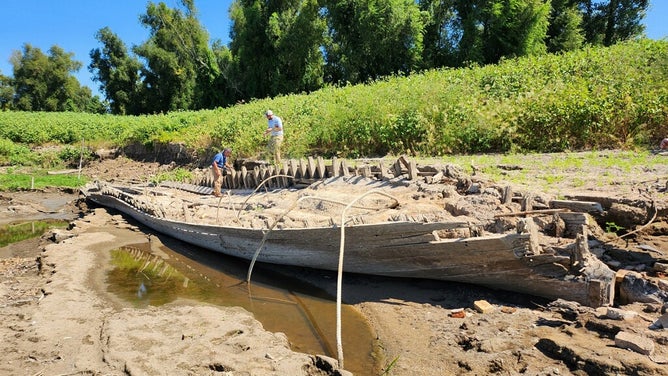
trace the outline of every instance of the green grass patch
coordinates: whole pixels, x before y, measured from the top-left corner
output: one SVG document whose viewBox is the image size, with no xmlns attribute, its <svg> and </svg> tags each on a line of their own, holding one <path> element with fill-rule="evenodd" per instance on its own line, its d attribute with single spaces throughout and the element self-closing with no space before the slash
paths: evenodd
<svg viewBox="0 0 668 376">
<path fill-rule="evenodd" d="M 86 184 L 87 178 L 83 176 L 73 175 L 49 175 L 42 172 L 32 173 L 34 174 L 9 172 L 0 174 L 0 190 L 5 191 L 25 190 L 34 189 L 42 189 L 47 187 L 62 188 L 78 188 Z"/>
<path fill-rule="evenodd" d="M 179 167 L 175 169 L 170 171 L 160 173 L 151 180 L 154 184 L 158 184 L 161 182 L 166 181 L 187 182 L 191 180 L 193 176 L 192 172 L 190 170 L 183 168 Z"/>
</svg>

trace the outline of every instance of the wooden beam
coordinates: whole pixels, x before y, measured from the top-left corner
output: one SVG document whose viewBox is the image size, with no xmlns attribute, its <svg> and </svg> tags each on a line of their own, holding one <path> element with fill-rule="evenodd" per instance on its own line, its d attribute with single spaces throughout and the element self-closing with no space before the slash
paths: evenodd
<svg viewBox="0 0 668 376">
<path fill-rule="evenodd" d="M 553 209 L 533 210 L 529 210 L 517 212 L 495 214 L 494 217 L 499 217 L 518 216 L 532 214 L 550 214 L 563 212 L 567 212 L 569 210 L 565 208 L 560 208 L 558 209 Z"/>
</svg>

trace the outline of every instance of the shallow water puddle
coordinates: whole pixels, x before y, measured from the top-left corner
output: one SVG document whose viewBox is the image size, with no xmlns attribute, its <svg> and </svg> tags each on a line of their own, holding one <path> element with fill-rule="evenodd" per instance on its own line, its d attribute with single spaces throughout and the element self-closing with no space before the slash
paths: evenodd
<svg viewBox="0 0 668 376">
<path fill-rule="evenodd" d="M 312 354 L 323 354 L 337 359 L 336 340 L 336 314 L 335 299 L 327 295 L 321 290 L 296 279 L 277 274 L 272 270 L 280 266 L 256 265 L 250 286 L 245 281 L 248 264 L 238 259 L 171 240 L 163 239 L 169 246 L 156 241 L 122 247 L 111 251 L 112 268 L 108 271 L 106 281 L 108 291 L 137 307 L 158 306 L 180 299 L 189 299 L 222 306 L 238 306 L 250 311 L 266 330 L 286 333 L 294 351 Z M 377 374 L 373 356 L 375 337 L 361 314 L 345 304 L 342 308 L 342 340 L 345 368 L 357 375 L 368 375 Z"/>
<path fill-rule="evenodd" d="M 0 247 L 3 247 L 9 244 L 40 236 L 50 229 L 55 228 L 64 228 L 68 227 L 69 222 L 64 220 L 34 220 L 34 221 L 11 223 L 0 226 Z"/>
</svg>

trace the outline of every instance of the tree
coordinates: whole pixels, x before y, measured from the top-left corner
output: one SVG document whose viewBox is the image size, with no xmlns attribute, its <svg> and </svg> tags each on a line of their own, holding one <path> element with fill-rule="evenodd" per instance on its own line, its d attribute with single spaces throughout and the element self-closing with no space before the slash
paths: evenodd
<svg viewBox="0 0 668 376">
<path fill-rule="evenodd" d="M 137 115 L 145 112 L 141 89 L 140 72 L 143 66 L 138 59 L 131 56 L 122 40 L 107 27 L 97 31 L 95 38 L 104 45 L 101 51 L 97 48 L 90 51 L 91 62 L 88 68 L 93 75 L 93 80 L 100 83 L 100 90 L 104 92 L 106 98 L 110 104 L 110 109 L 113 114 L 128 115 Z"/>
<path fill-rule="evenodd" d="M 470 1 L 462 0 L 455 0 L 454 8 L 456 13 L 456 18 L 453 26 L 457 31 L 459 38 L 456 49 L 456 65 L 467 65 L 470 63 L 480 63 L 483 61 L 482 50 L 483 45 L 482 40 L 482 28 L 480 24 L 483 17 L 483 11 L 486 0 L 474 0 Z"/>
<path fill-rule="evenodd" d="M 5 76 L 0 73 L 0 110 L 7 110 L 11 109 L 14 97 L 14 89 L 11 77 Z"/>
<path fill-rule="evenodd" d="M 583 26 L 586 42 L 591 44 L 609 46 L 620 41 L 627 40 L 642 35 L 645 27 L 640 23 L 644 17 L 649 6 L 649 0 L 610 0 L 606 1 L 586 0 L 580 0 L 578 3 L 579 8 L 583 15 Z"/>
<path fill-rule="evenodd" d="M 315 90 L 322 87 L 324 59 L 320 49 L 324 42 L 326 28 L 326 24 L 321 14 L 317 0 L 285 0 L 269 2 L 254 0 L 237 0 L 232 5 L 230 13 L 232 25 L 230 49 L 234 60 L 234 70 L 237 74 L 238 89 L 243 93 L 242 97 L 246 99 L 270 96 L 280 94 Z"/>
<path fill-rule="evenodd" d="M 461 35 L 461 31 L 456 27 L 457 17 L 455 9 L 455 0 L 420 0 L 418 3 L 421 10 L 429 15 L 428 20 L 424 25 L 423 40 L 424 49 L 423 47 L 422 63 L 425 68 L 434 68 L 457 65 L 456 53 Z"/>
<path fill-rule="evenodd" d="M 584 42 L 584 37 L 582 27 L 583 20 L 582 15 L 577 8 L 577 5 L 571 0 L 552 0 L 552 9 L 550 13 L 550 20 L 548 30 L 548 38 L 546 43 L 549 52 L 572 51 L 581 48 Z"/>
<path fill-rule="evenodd" d="M 210 105 L 212 95 L 210 87 L 217 74 L 216 60 L 208 46 L 208 34 L 200 24 L 196 17 L 196 10 L 192 0 L 179 0 L 182 9 L 170 9 L 163 3 L 148 3 L 146 14 L 140 16 L 140 22 L 151 31 L 149 39 L 133 49 L 134 53 L 146 60 L 147 64 L 143 72 L 144 93 L 146 94 L 147 106 L 156 112 L 205 108 Z"/>
<path fill-rule="evenodd" d="M 74 54 L 66 52 L 56 45 L 51 47 L 46 55 L 38 48 L 34 48 L 29 44 L 25 44 L 22 51 L 15 51 L 10 60 L 13 66 L 13 83 L 15 92 L 13 108 L 18 110 L 31 111 L 73 111 L 80 112 L 93 110 L 98 112 L 100 101 L 93 98 L 90 89 L 81 87 L 78 81 L 72 74 L 81 68 L 82 63 L 72 59 Z"/>
<path fill-rule="evenodd" d="M 219 73 L 214 80 L 210 88 L 217 93 L 221 100 L 213 107 L 222 106 L 229 106 L 246 99 L 243 89 L 243 85 L 240 81 L 240 73 L 239 73 L 230 49 L 217 40 L 212 45 L 212 52 L 215 58 L 217 66 L 219 67 Z"/>
<path fill-rule="evenodd" d="M 332 82 L 351 83 L 366 82 L 380 77 L 398 73 L 408 74 L 420 68 L 423 49 L 423 29 L 429 18 L 428 12 L 422 12 L 414 1 L 406 0 L 326 0 L 326 16 L 328 21 L 330 42 L 325 47 L 328 80 Z"/>
<path fill-rule="evenodd" d="M 493 0 L 487 2 L 483 11 L 483 63 L 496 63 L 503 57 L 513 57 L 540 54 L 546 52 L 545 40 L 547 35 L 548 21 L 550 5 L 542 0 Z"/>
</svg>

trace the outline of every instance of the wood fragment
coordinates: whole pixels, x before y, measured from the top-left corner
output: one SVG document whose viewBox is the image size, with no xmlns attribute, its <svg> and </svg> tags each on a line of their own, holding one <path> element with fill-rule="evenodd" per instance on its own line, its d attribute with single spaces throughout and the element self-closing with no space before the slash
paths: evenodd
<svg viewBox="0 0 668 376">
<path fill-rule="evenodd" d="M 561 208 L 559 209 L 551 209 L 533 210 L 529 210 L 517 212 L 495 214 L 494 217 L 498 217 L 517 216 L 532 214 L 550 214 L 562 212 L 568 212 L 569 210 L 565 208 Z"/>
</svg>

